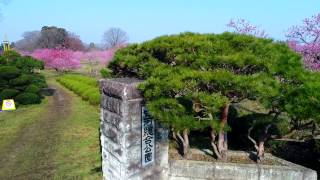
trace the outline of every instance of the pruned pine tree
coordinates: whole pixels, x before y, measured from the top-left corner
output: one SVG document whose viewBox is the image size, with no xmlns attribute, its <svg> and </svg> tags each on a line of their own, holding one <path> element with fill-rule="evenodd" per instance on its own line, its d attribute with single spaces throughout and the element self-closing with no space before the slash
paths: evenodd
<svg viewBox="0 0 320 180">
<path fill-rule="evenodd" d="M 245 99 L 257 101 L 270 110 L 269 114 L 275 119 L 284 108 L 284 94 L 288 92 L 288 88 L 303 84 L 301 78 L 305 72 L 301 61 L 301 57 L 288 48 L 286 44 L 269 39 L 259 38 L 253 36 L 229 33 L 217 34 L 204 34 L 185 33 L 177 35 L 164 36 L 139 44 L 134 44 L 118 51 L 109 66 L 115 76 L 135 77 L 146 80 L 140 86 L 147 101 L 147 107 L 153 117 L 172 129 L 173 137 L 179 143 L 184 156 L 188 153 L 189 143 L 189 131 L 211 128 L 211 144 L 214 152 L 219 159 L 226 159 L 228 147 L 227 133 L 230 129 L 228 125 L 229 106 Z M 267 137 L 269 127 L 273 122 L 269 121 L 261 128 L 266 130 L 261 132 Z M 258 157 L 263 157 L 264 147 L 257 145 Z M 268 138 L 262 138 L 263 142 Z"/>
</svg>

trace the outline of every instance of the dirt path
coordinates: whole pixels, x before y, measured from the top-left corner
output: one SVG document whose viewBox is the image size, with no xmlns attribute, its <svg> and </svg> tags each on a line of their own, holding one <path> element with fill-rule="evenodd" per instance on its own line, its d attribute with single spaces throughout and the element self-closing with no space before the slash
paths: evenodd
<svg viewBox="0 0 320 180">
<path fill-rule="evenodd" d="M 50 87 L 56 89 L 54 95 L 50 98 L 47 109 L 44 113 L 39 114 L 38 120 L 34 123 L 22 129 L 21 130 L 18 136 L 13 142 L 14 142 L 5 149 L 0 149 L 0 179 L 53 179 L 53 174 L 55 170 L 53 155 L 56 151 L 59 138 L 59 130 L 61 127 L 61 121 L 65 120 L 71 113 L 71 109 L 70 107 L 72 98 L 65 90 L 58 86 L 50 85 Z"/>
</svg>

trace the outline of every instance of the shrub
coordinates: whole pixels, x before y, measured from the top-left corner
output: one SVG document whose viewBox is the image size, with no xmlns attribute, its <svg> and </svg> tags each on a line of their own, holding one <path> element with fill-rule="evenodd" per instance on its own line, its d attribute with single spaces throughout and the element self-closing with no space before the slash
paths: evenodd
<svg viewBox="0 0 320 180">
<path fill-rule="evenodd" d="M 8 85 L 8 81 L 4 79 L 0 79 L 0 87 L 4 87 L 4 86 Z"/>
<path fill-rule="evenodd" d="M 31 83 L 31 79 L 29 75 L 24 74 L 22 75 L 17 78 L 13 79 L 9 81 L 9 85 L 13 86 L 17 86 L 26 85 Z"/>
<path fill-rule="evenodd" d="M 58 78 L 58 82 L 78 95 L 82 97 L 83 100 L 85 100 L 94 105 L 98 105 L 100 102 L 100 93 L 98 87 L 98 83 L 96 79 L 88 77 L 81 75 L 67 74 L 69 75 L 64 75 Z"/>
<path fill-rule="evenodd" d="M 0 79 L 4 79 L 9 80 L 17 77 L 20 76 L 21 73 L 19 69 L 13 66 L 1 66 L 0 69 Z"/>
<path fill-rule="evenodd" d="M 44 69 L 44 63 L 45 62 L 36 60 L 29 56 L 25 56 L 27 57 L 22 57 L 17 59 L 15 63 L 15 66 L 21 70 L 25 72 L 30 73 L 35 69 Z"/>
<path fill-rule="evenodd" d="M 85 92 L 82 96 L 83 98 L 88 100 L 91 104 L 95 104 L 96 105 L 100 103 L 100 93 L 98 88 L 91 88 L 86 91 Z"/>
<path fill-rule="evenodd" d="M 11 51 L 3 53 L 0 57 L 0 90 L 2 94 L 2 98 L 12 98 L 16 99 L 22 103 L 20 104 L 39 103 L 41 98 L 37 95 L 40 89 L 46 87 L 46 82 L 44 76 L 37 74 L 32 71 L 35 69 L 43 69 L 43 62 L 37 60 L 32 58 L 33 57 L 20 56 L 17 52 Z M 16 96 L 19 91 L 21 93 L 17 96 Z"/>
<path fill-rule="evenodd" d="M 34 93 L 30 93 L 26 92 L 27 93 L 22 93 L 18 95 L 15 97 L 15 101 L 16 101 L 20 104 L 26 105 L 27 104 L 37 104 L 41 102 L 41 100 L 40 96 Z"/>
<path fill-rule="evenodd" d="M 40 89 L 39 87 L 33 84 L 29 85 L 26 89 L 25 92 L 37 94 L 39 93 Z"/>
<path fill-rule="evenodd" d="M 100 95 L 99 91 L 95 91 L 95 93 L 89 94 L 88 98 L 90 103 L 94 105 L 98 105 L 100 102 Z"/>
<path fill-rule="evenodd" d="M 110 69 L 106 68 L 100 70 L 101 75 L 103 78 L 107 78 L 111 76 L 112 72 Z"/>
<path fill-rule="evenodd" d="M 98 85 L 98 81 L 96 79 L 89 77 L 81 75 L 73 74 L 67 74 L 69 75 L 64 75 L 63 77 L 64 79 L 75 80 L 79 82 L 83 82 L 82 83 L 87 85 L 96 87 Z"/>
<path fill-rule="evenodd" d="M 11 99 L 15 97 L 19 92 L 18 90 L 12 89 L 5 89 L 1 91 L 0 96 L 0 100 L 7 99 Z"/>
<path fill-rule="evenodd" d="M 44 76 L 39 74 L 30 74 L 29 76 L 31 80 L 31 84 L 35 85 L 40 88 L 46 88 L 47 86 L 46 80 Z"/>
</svg>

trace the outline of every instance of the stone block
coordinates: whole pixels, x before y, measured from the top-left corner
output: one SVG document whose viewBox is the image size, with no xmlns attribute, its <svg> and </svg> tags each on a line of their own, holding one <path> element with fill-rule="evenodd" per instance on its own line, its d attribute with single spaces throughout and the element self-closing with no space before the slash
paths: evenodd
<svg viewBox="0 0 320 180">
<path fill-rule="evenodd" d="M 146 167 L 142 167 L 142 125 L 141 121 L 143 100 L 137 86 L 141 81 L 134 79 L 111 79 L 107 80 L 100 80 L 100 91 L 102 95 L 101 104 L 101 122 L 100 126 L 101 136 L 102 155 L 103 163 L 102 162 L 103 175 L 105 179 L 119 179 L 123 180 L 132 179 L 160 179 L 168 179 L 168 153 L 167 132 L 162 128 L 155 132 L 155 157 L 159 157 L 159 160 L 155 159 L 153 164 L 150 164 Z"/>
<path fill-rule="evenodd" d="M 121 116 L 123 115 L 123 108 L 122 110 L 123 106 L 122 105 L 123 101 L 121 99 L 105 95 L 101 95 L 102 99 L 101 97 L 101 102 L 100 104 L 101 108 L 108 110 Z"/>
<path fill-rule="evenodd" d="M 116 127 L 109 123 L 103 123 L 101 125 L 100 124 L 101 134 L 110 140 L 115 143 L 117 143 L 121 144 L 121 139 L 123 134 L 117 132 L 119 132 Z"/>
<path fill-rule="evenodd" d="M 138 145 L 137 145 L 126 149 L 125 154 L 125 161 L 127 162 L 136 161 L 134 162 L 139 162 L 140 166 L 141 164 L 141 147 Z"/>
<path fill-rule="evenodd" d="M 142 82 L 142 81 L 137 79 L 131 78 L 115 78 L 113 79 L 103 79 L 99 81 L 100 85 L 100 92 L 105 95 L 118 98 L 122 100 L 127 100 L 141 98 L 141 93 L 137 88 L 138 84 Z"/>
<path fill-rule="evenodd" d="M 107 110 L 104 110 L 103 113 L 103 117 L 104 115 L 103 121 L 111 124 L 117 128 L 119 130 L 123 130 L 125 128 L 124 123 L 122 119 L 122 117 L 115 113 L 113 113 Z"/>
</svg>

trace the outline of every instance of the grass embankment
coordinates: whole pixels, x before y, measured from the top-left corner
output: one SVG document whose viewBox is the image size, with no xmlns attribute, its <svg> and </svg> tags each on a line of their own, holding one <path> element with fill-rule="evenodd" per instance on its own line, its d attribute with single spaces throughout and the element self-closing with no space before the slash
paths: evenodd
<svg viewBox="0 0 320 180">
<path fill-rule="evenodd" d="M 61 84 L 80 96 L 81 96 L 83 100 L 88 101 L 92 104 L 97 106 L 100 102 L 100 95 L 98 87 L 98 82 L 96 79 L 81 75 L 71 74 L 67 74 L 57 78 L 57 81 L 61 83 Z"/>
</svg>

